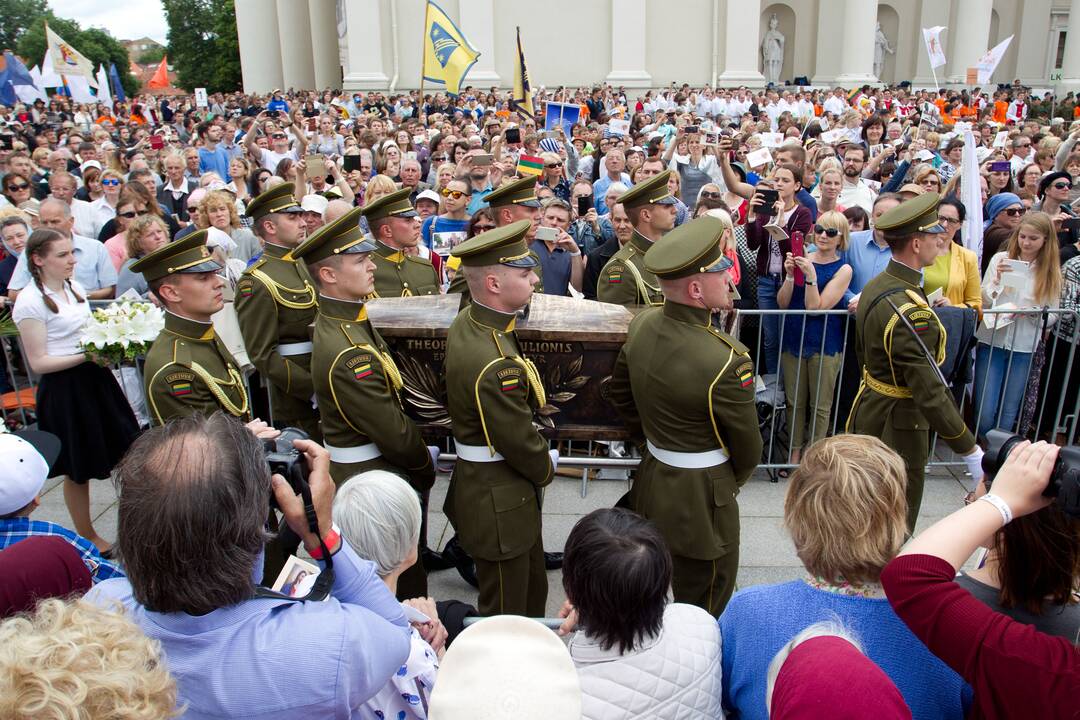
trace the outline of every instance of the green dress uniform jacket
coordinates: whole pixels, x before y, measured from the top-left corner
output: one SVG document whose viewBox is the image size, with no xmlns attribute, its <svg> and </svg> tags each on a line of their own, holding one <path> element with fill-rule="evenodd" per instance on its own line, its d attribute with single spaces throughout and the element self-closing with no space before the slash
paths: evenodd
<svg viewBox="0 0 1080 720">
<path fill-rule="evenodd" d="M 365 307 L 361 304 L 321 296 L 315 325 L 312 363 L 313 383 L 322 417 L 325 442 L 331 448 L 331 475 L 339 486 L 355 473 L 376 469 L 386 470 L 404 476 L 419 493 L 428 490 L 434 484 L 435 472 L 430 455 L 414 422 L 404 414 L 400 398 L 401 377 L 390 355 L 388 346 L 367 319 Z M 372 444 L 377 448 L 379 456 L 357 462 L 340 462 L 333 457 L 337 448 L 351 451 Z"/>
<path fill-rule="evenodd" d="M 245 270 L 237 284 L 234 303 L 249 359 L 269 385 L 273 418 L 279 424 L 297 424 L 318 440 L 318 414 L 312 405 L 313 389 L 310 372 L 311 356 L 309 328 L 317 313 L 317 295 L 306 269 L 291 257 L 289 248 L 267 243 L 260 259 Z"/>
<path fill-rule="evenodd" d="M 165 326 L 153 343 L 147 355 L 143 371 L 147 403 L 152 423 L 161 425 L 173 419 L 200 413 L 208 415 L 221 410 L 246 422 L 250 420 L 248 400 L 244 379 L 235 360 L 215 333 L 211 324 L 187 319 L 165 311 Z"/>
<path fill-rule="evenodd" d="M 380 242 L 376 242 L 376 250 L 371 256 L 376 266 L 375 275 L 375 291 L 368 299 L 383 297 L 401 297 L 438 294 L 442 286 L 431 261 L 417 256 L 408 255 L 401 251 L 395 250 Z"/>
<path fill-rule="evenodd" d="M 966 426 L 954 402 L 949 388 L 941 381 L 937 369 L 931 365 L 911 330 L 900 320 L 889 299 L 908 321 L 939 365 L 945 358 L 945 331 L 929 304 L 921 287 L 921 273 L 891 259 L 886 269 L 863 287 L 856 317 L 857 352 L 862 371 L 862 380 L 847 425 L 847 431 L 877 437 L 903 457 L 907 471 L 908 529 L 912 532 L 919 512 L 923 490 L 925 466 L 929 457 L 929 433 L 931 429 L 956 452 L 966 454 L 975 447 L 975 438 Z"/>
<path fill-rule="evenodd" d="M 663 304 L 664 300 L 658 280 L 654 274 L 645 268 L 644 256 L 653 243 L 635 230 L 630 240 L 613 255 L 601 271 L 597 286 L 597 297 L 598 301 L 628 306 L 658 306 Z"/>
<path fill-rule="evenodd" d="M 473 302 L 456 317 L 448 331 L 445 371 L 450 416 L 459 454 L 444 506 L 445 514 L 454 524 L 464 548 L 476 559 L 480 591 L 480 614 L 513 613 L 539 616 L 544 613 L 547 589 L 541 538 L 541 490 L 551 482 L 554 472 L 546 441 L 533 426 L 533 411 L 545 402 L 543 387 L 532 363 L 522 356 L 514 330 L 515 317 Z M 502 456 L 494 462 L 477 462 L 461 459 L 463 444 L 488 457 Z"/>
<path fill-rule="evenodd" d="M 756 411 L 753 364 L 744 345 L 712 326 L 710 311 L 667 301 L 662 307 L 645 309 L 631 322 L 627 339 L 615 364 L 609 388 L 610 398 L 644 456 L 628 498 L 630 507 L 654 523 L 663 535 L 676 563 L 673 586 L 675 601 L 696 604 L 718 616 L 732 593 L 738 567 L 739 527 L 738 491 L 760 463 L 762 444 Z M 678 453 L 703 453 L 720 450 L 728 460 L 705 467 L 680 467 L 660 461 L 655 454 Z"/>
</svg>

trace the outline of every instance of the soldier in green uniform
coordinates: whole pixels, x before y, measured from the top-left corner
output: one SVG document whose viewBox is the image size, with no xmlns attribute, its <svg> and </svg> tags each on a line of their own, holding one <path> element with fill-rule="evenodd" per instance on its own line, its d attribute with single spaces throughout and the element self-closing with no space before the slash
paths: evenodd
<svg viewBox="0 0 1080 720">
<path fill-rule="evenodd" d="M 367 221 L 376 243 L 373 259 L 376 265 L 374 290 L 368 299 L 383 297 L 401 297 L 439 294 L 441 282 L 430 260 L 411 254 L 420 241 L 420 229 L 419 216 L 409 201 L 411 189 L 403 188 L 364 206 L 361 212 Z"/>
<path fill-rule="evenodd" d="M 311 366 L 323 424 L 324 444 L 330 452 L 330 475 L 339 486 L 355 474 L 371 470 L 387 470 L 404 478 L 424 496 L 435 482 L 435 466 L 415 424 L 405 414 L 400 402 L 401 377 L 385 342 L 368 320 L 363 299 L 374 286 L 375 263 L 370 259 L 375 247 L 360 230 L 360 208 L 355 208 L 333 222 L 320 228 L 292 253 L 306 264 L 320 292 Z M 427 596 L 427 575 L 419 561 L 403 573 L 397 584 L 400 599 Z"/>
<path fill-rule="evenodd" d="M 215 333 L 210 318 L 223 307 L 224 280 L 217 274 L 221 268 L 206 247 L 206 230 L 199 230 L 140 258 L 132 266 L 132 271 L 142 273 L 152 291 L 165 309 L 165 326 L 148 352 L 143 372 L 147 402 L 152 422 L 160 425 L 172 419 L 198 413 L 209 414 L 220 410 L 246 421 L 251 420 L 245 383 L 235 360 Z"/>
<path fill-rule="evenodd" d="M 241 331 L 250 360 L 269 385 L 272 415 L 277 425 L 298 427 L 320 442 L 319 415 L 312 402 L 314 392 L 310 370 L 312 345 L 308 333 L 317 311 L 317 294 L 305 268 L 295 260 L 292 253 L 303 238 L 303 210 L 295 201 L 293 183 L 282 183 L 251 200 L 246 213 L 253 219 L 253 229 L 263 242 L 263 255 L 244 271 L 236 287 L 235 306 Z"/>
<path fill-rule="evenodd" d="M 536 196 L 536 179 L 532 175 L 503 184 L 483 198 L 491 208 L 497 228 L 523 220 L 531 221 L 526 238 L 527 245 L 533 241 L 539 223 L 541 203 Z M 462 293 L 461 309 L 469 302 L 469 290 L 462 273 L 458 273 L 448 288 L 448 293 Z M 537 258 L 537 263 L 534 270 L 539 280 L 535 292 L 543 293 L 543 280 L 541 267 Z M 453 254 L 457 255 L 456 249 Z"/>
<path fill-rule="evenodd" d="M 514 330 L 516 313 L 529 303 L 536 282 L 535 263 L 525 242 L 531 222 L 522 220 L 472 238 L 456 248 L 473 301 L 457 315 L 448 332 L 445 371 L 449 409 L 458 459 L 443 508 L 456 529 L 463 547 L 475 560 L 479 589 L 478 609 L 483 616 L 504 613 L 541 617 L 545 612 L 547 585 L 541 530 L 542 489 L 553 480 L 555 456 L 532 424 L 533 410 L 545 404 L 544 390 L 534 365 L 522 355 Z"/>
<path fill-rule="evenodd" d="M 674 227 L 676 216 L 676 201 L 668 189 L 669 170 L 636 185 L 618 198 L 634 227 L 633 236 L 610 259 L 600 273 L 597 285 L 597 297 L 599 301 L 622 305 L 627 307 L 661 305 L 664 299 L 655 275 L 645 265 L 643 257 L 654 243 Z"/>
<path fill-rule="evenodd" d="M 730 309 L 737 296 L 728 273 L 733 264 L 718 246 L 725 227 L 718 219 L 706 216 L 682 225 L 654 244 L 644 256 L 645 267 L 657 276 L 665 298 L 662 307 L 646 308 L 634 318 L 610 379 L 610 397 L 644 456 L 627 500 L 630 507 L 657 525 L 673 556 L 673 592 L 675 601 L 694 604 L 719 617 L 733 591 L 738 568 L 740 521 L 736 495 L 758 465 L 762 447 L 755 402 L 753 365 L 743 344 L 712 326 L 712 314 Z"/>
<path fill-rule="evenodd" d="M 884 271 L 869 281 L 862 291 L 856 317 L 857 351 L 863 377 L 847 425 L 847 431 L 877 437 L 903 457 L 907 472 L 908 530 L 913 531 L 921 505 L 925 468 L 929 455 L 929 434 L 932 430 L 956 452 L 963 455 L 973 477 L 981 477 L 981 450 L 965 425 L 938 367 L 945 357 L 945 332 L 922 290 L 921 270 L 935 262 L 938 244 L 935 235 L 946 231 L 937 221 L 938 195 L 929 193 L 904 202 L 883 214 L 875 224 L 892 250 L 892 258 Z"/>
</svg>

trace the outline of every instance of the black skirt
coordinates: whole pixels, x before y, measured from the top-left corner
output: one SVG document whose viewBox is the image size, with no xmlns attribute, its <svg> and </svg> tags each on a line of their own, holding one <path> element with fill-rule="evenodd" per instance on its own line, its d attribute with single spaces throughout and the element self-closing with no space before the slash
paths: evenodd
<svg viewBox="0 0 1080 720">
<path fill-rule="evenodd" d="M 113 468 L 125 453 L 138 432 L 137 420 L 111 371 L 90 362 L 85 362 L 75 367 L 41 376 L 36 395 L 38 428 L 57 435 L 62 443 L 61 452 L 51 471 L 52 476 L 67 475 L 76 483 L 83 484 L 92 479 L 108 479 Z"/>
</svg>

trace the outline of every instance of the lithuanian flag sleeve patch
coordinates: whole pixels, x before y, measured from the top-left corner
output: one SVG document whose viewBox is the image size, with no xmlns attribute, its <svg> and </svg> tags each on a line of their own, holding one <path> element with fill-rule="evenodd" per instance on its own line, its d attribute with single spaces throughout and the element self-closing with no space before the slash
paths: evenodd
<svg viewBox="0 0 1080 720">
<path fill-rule="evenodd" d="M 608 273 L 607 280 L 609 284 L 621 284 L 622 280 L 623 268 L 622 266 L 611 267 Z"/>
<path fill-rule="evenodd" d="M 192 386 L 190 382 L 184 381 L 171 384 L 171 395 L 179 397 L 191 394 L 192 390 Z"/>
<path fill-rule="evenodd" d="M 373 374 L 370 361 L 356 366 L 353 370 L 355 379 L 357 380 L 361 380 Z"/>
<path fill-rule="evenodd" d="M 754 381 L 753 367 L 751 363 L 747 362 L 740 366 L 736 372 L 738 378 L 740 383 L 740 387 L 745 388 L 753 385 Z"/>
<path fill-rule="evenodd" d="M 515 376 L 513 377 L 508 377 L 500 381 L 501 383 L 501 391 L 506 392 L 514 390 L 519 387 L 519 378 Z"/>
</svg>

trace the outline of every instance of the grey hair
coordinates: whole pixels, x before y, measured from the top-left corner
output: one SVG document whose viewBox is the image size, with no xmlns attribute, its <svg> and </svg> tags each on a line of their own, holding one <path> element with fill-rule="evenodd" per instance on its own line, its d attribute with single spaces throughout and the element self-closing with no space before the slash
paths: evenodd
<svg viewBox="0 0 1080 720">
<path fill-rule="evenodd" d="M 809 626 L 797 634 L 779 650 L 770 663 L 767 674 L 766 705 L 767 711 L 771 716 L 771 702 L 773 695 L 775 683 L 784 664 L 794 649 L 804 642 L 817 637 L 837 637 L 850 643 L 860 652 L 865 654 L 865 650 L 851 630 L 845 626 L 835 615 L 832 619 L 819 622 Z"/>
<path fill-rule="evenodd" d="M 417 546 L 421 522 L 421 508 L 417 492 L 398 475 L 383 470 L 372 470 L 355 475 L 342 485 L 333 502 L 333 517 L 340 529 L 342 536 L 359 556 L 374 562 L 380 577 L 386 577 L 399 568 Z"/>
<path fill-rule="evenodd" d="M 618 182 L 612 182 L 608 187 L 605 193 L 605 197 L 615 192 L 621 195 L 629 190 L 624 183 Z"/>
<path fill-rule="evenodd" d="M 49 197 L 42 201 L 39 206 L 39 213 L 47 208 L 54 208 L 59 210 L 63 219 L 66 219 L 72 217 L 72 208 L 65 202 L 56 198 Z"/>
<path fill-rule="evenodd" d="M 237 419 L 217 411 L 208 417 L 198 414 L 175 420 L 145 432 L 135 440 L 115 470 L 114 481 L 119 495 L 117 545 L 136 600 L 149 610 L 200 615 L 252 598 L 254 590 L 253 574 L 261 569 L 261 553 L 271 536 L 266 530 L 271 484 L 270 473 L 261 442 Z"/>
</svg>

